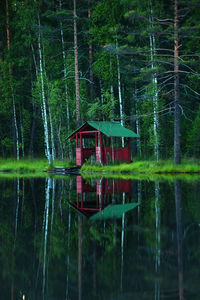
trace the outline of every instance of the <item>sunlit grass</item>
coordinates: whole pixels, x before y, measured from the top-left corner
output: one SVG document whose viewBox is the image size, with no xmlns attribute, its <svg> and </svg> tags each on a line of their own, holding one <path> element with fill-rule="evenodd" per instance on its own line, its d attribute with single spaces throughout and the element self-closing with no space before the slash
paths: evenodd
<svg viewBox="0 0 200 300">
<path fill-rule="evenodd" d="M 150 161 L 136 161 L 129 164 L 128 163 L 124 163 L 115 165 L 109 165 L 101 166 L 97 164 L 93 165 L 88 165 L 86 164 L 82 166 L 81 171 L 102 172 L 127 173 L 137 173 L 160 174 L 183 173 L 200 173 L 200 161 L 190 160 L 183 160 L 181 164 L 179 165 L 175 165 L 172 160 L 167 161 L 161 160 L 157 162 L 156 161 L 152 161 L 148 160 Z"/>
<path fill-rule="evenodd" d="M 200 161 L 192 159 L 184 159 L 180 165 L 175 165 L 172 160 L 164 161 L 165 160 L 160 160 L 157 162 L 151 160 L 141 161 L 142 160 L 135 161 L 129 164 L 125 163 L 113 165 L 109 165 L 101 166 L 98 164 L 91 165 L 87 164 L 84 164 L 81 169 L 82 176 L 87 177 L 97 177 L 102 176 L 116 178 L 133 179 L 146 180 L 170 180 L 170 176 L 173 177 L 171 180 L 175 180 L 175 174 L 177 178 L 180 177 L 190 181 L 191 177 L 189 174 L 195 174 L 197 180 L 200 176 Z M 42 173 L 45 173 L 50 170 L 48 160 L 44 158 L 45 159 L 21 159 L 18 161 L 15 159 L 0 159 L 0 168 L 1 176 L 9 176 L 9 172 L 13 174 L 11 176 L 22 174 L 28 176 L 32 176 L 38 173 L 36 176 L 43 176 Z M 72 165 L 67 161 L 55 160 L 53 163 L 53 167 L 58 166 L 68 167 Z M 189 176 L 186 177 L 187 173 Z"/>
<path fill-rule="evenodd" d="M 14 159 L 10 159 L 2 160 L 1 158 L 0 163 L 0 171 L 15 172 L 21 172 L 25 171 L 29 172 L 40 171 L 46 171 L 48 167 L 48 160 L 46 159 L 22 159 L 18 160 Z"/>
<path fill-rule="evenodd" d="M 5 172 L 45 172 L 49 170 L 49 163 L 47 159 L 22 159 L 18 160 L 14 159 L 0 159 L 0 171 Z M 53 166 L 64 166 L 66 167 L 70 165 L 71 164 L 67 161 L 62 162 L 64 161 L 55 160 L 53 163 Z"/>
</svg>

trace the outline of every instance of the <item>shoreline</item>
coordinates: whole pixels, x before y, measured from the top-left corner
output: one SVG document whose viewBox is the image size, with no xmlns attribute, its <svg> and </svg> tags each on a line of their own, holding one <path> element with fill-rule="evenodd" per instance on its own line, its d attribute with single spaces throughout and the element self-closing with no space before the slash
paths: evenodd
<svg viewBox="0 0 200 300">
<path fill-rule="evenodd" d="M 100 166 L 99 164 L 89 165 L 91 164 L 85 164 L 79 169 L 80 174 L 104 174 L 112 175 L 110 174 L 129 175 L 169 175 L 200 175 L 200 161 L 198 160 L 184 159 L 180 165 L 176 165 L 170 160 L 161 160 L 157 162 L 148 160 L 144 161 L 136 161 L 128 164 L 126 163 Z M 53 166 L 51 168 L 49 165 L 47 159 L 22 159 L 18 161 L 13 159 L 9 159 L 5 160 L 0 159 L 0 173 L 7 174 L 17 173 L 18 174 L 25 174 L 34 175 L 37 173 L 49 174 L 53 174 L 55 166 L 62 168 L 73 168 L 69 161 L 61 161 L 57 160 L 53 162 Z"/>
</svg>

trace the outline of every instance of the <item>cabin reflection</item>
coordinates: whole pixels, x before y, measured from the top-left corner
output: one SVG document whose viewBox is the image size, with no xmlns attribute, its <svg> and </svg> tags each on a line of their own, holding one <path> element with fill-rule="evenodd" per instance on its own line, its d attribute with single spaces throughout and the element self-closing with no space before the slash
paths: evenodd
<svg viewBox="0 0 200 300">
<path fill-rule="evenodd" d="M 81 176 L 76 176 L 77 201 L 75 202 L 69 201 L 70 205 L 83 215 L 93 220 L 101 219 L 114 218 L 120 218 L 126 212 L 136 207 L 140 203 L 131 203 L 131 180 L 115 180 L 107 178 L 102 178 L 97 181 L 91 179 L 88 181 L 84 180 Z"/>
</svg>

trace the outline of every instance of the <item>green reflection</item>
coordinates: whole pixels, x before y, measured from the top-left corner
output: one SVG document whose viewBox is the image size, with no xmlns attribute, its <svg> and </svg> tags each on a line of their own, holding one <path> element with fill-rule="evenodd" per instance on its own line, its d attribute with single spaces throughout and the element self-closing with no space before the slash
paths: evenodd
<svg viewBox="0 0 200 300">
<path fill-rule="evenodd" d="M 83 217 L 68 206 L 69 202 L 77 203 L 77 177 L 67 177 L 63 179 L 49 178 L 32 178 L 0 179 L 0 256 L 2 289 L 0 299 L 8 299 L 13 295 L 14 299 L 22 299 L 23 294 L 28 299 L 92 299 L 97 298 L 108 299 L 112 298 L 123 299 L 161 299 L 165 297 L 172 299 L 181 299 L 182 295 L 187 299 L 199 299 L 199 285 L 200 229 L 199 225 L 200 215 L 200 206 L 199 197 L 200 181 L 181 181 L 177 188 L 177 182 L 162 181 L 158 182 L 130 180 L 130 193 L 119 192 L 120 179 L 114 182 L 118 182 L 118 190 L 114 188 L 114 193 L 104 194 L 106 204 L 123 205 L 125 200 L 130 206 L 141 201 L 140 205 L 129 211 L 121 211 L 119 218 L 111 218 L 91 221 L 92 217 Z M 89 193 L 83 192 L 83 200 L 91 204 L 100 199 L 101 192 L 95 193 L 99 181 L 95 179 L 87 179 L 87 184 L 91 185 L 93 190 Z M 107 179 L 108 187 L 113 186 L 113 179 Z M 179 195 L 181 190 L 181 205 L 176 205 Z M 100 184 L 106 190 L 103 179 Z"/>
</svg>

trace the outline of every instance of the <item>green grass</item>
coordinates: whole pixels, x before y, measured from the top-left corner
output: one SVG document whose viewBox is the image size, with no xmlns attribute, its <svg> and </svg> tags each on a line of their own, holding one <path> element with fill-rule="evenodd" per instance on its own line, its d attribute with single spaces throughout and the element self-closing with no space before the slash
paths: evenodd
<svg viewBox="0 0 200 300">
<path fill-rule="evenodd" d="M 0 172 L 10 172 L 14 173 L 16 172 L 20 173 L 29 172 L 45 172 L 49 170 L 49 164 L 47 159 L 22 159 L 18 160 L 14 159 L 0 159 Z M 70 165 L 70 163 L 66 161 L 62 162 L 64 161 L 55 160 L 53 163 L 53 166 L 64 166 L 66 167 Z"/>
<path fill-rule="evenodd" d="M 125 163 L 113 165 L 100 166 L 99 164 L 92 165 L 84 164 L 81 169 L 83 177 L 95 177 L 97 178 L 102 176 L 116 178 L 132 179 L 145 180 L 151 180 L 155 181 L 180 179 L 189 180 L 200 180 L 200 161 L 192 159 L 184 159 L 180 165 L 174 165 L 172 161 L 168 160 L 168 161 L 161 160 L 157 162 L 149 160 L 147 161 L 139 161 L 139 160 L 129 164 Z M 47 172 L 49 169 L 49 164 L 47 159 L 21 159 L 18 161 L 15 159 L 5 159 L 7 160 L 0 159 L 0 177 L 27 176 L 36 177 L 42 177 L 47 176 Z M 62 166 L 67 167 L 71 166 L 70 161 L 62 161 L 56 160 L 53 162 L 53 166 Z"/>
<path fill-rule="evenodd" d="M 88 165 L 86 164 L 82 166 L 81 171 L 94 172 L 100 172 L 127 173 L 131 173 L 158 174 L 170 174 L 175 173 L 173 174 L 180 173 L 200 173 L 200 161 L 191 160 L 187 159 L 188 160 L 183 160 L 181 164 L 179 165 L 175 165 L 172 160 L 167 161 L 161 160 L 157 162 L 153 161 L 136 161 L 129 164 L 125 163 L 115 165 L 111 165 L 101 166 L 96 164 L 94 165 Z"/>
</svg>

